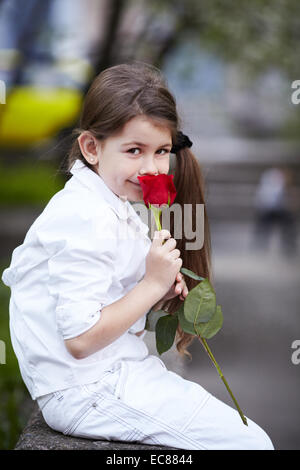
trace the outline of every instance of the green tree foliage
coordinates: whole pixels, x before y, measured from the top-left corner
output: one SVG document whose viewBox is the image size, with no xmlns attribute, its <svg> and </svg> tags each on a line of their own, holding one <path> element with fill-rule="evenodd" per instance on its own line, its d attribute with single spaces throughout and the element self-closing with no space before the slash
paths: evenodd
<svg viewBox="0 0 300 470">
<path fill-rule="evenodd" d="M 182 41 L 186 34 L 195 33 L 195 37 L 199 39 L 199 44 L 216 52 L 228 60 L 241 62 L 251 73 L 259 73 L 268 68 L 273 67 L 280 68 L 292 79 L 296 79 L 299 72 L 300 22 L 300 3 L 296 0 L 224 0 L 187 0 L 180 2 L 173 0 L 153 0 L 147 4 L 156 12 L 157 16 L 163 12 L 171 18 L 170 24 L 174 25 L 169 34 L 169 47 L 164 49 L 168 51 Z"/>
</svg>

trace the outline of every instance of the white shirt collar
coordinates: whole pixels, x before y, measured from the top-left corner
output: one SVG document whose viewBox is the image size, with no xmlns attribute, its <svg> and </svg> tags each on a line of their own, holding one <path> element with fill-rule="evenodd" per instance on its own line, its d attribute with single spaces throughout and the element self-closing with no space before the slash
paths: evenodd
<svg viewBox="0 0 300 470">
<path fill-rule="evenodd" d="M 140 218 L 128 200 L 123 200 L 122 197 L 118 197 L 106 184 L 100 175 L 98 175 L 84 164 L 80 159 L 76 159 L 70 170 L 69 170 L 72 175 L 78 179 L 87 187 L 98 195 L 102 201 L 105 200 L 115 212 L 120 219 L 126 220 L 130 218 L 134 220 L 142 229 L 145 234 L 149 231 L 149 227 Z"/>
</svg>

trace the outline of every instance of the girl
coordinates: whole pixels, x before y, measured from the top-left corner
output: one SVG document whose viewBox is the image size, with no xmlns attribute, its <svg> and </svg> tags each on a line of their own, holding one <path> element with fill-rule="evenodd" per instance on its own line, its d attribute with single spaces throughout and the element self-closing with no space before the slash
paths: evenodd
<svg viewBox="0 0 300 470">
<path fill-rule="evenodd" d="M 2 279 L 11 288 L 10 311 L 10 327 L 12 343 L 19 362 L 21 374 L 33 400 L 37 400 L 45 420 L 51 428 L 67 435 L 106 440 L 134 441 L 183 449 L 274 449 L 266 432 L 248 418 L 248 427 L 243 424 L 237 411 L 219 400 L 198 384 L 184 379 L 168 369 L 159 357 L 150 354 L 143 340 L 146 315 L 151 308 L 162 307 L 171 314 L 177 310 L 195 281 L 183 278 L 179 271 L 182 265 L 211 280 L 208 222 L 205 214 L 205 241 L 202 249 L 190 252 L 184 249 L 185 239 L 174 240 L 171 235 L 174 225 L 171 221 L 171 232 L 164 230 L 155 233 L 152 242 L 148 236 L 148 227 L 137 214 L 129 202 L 142 201 L 143 195 L 138 182 L 138 175 L 168 173 L 170 168 L 170 153 L 175 152 L 176 163 L 174 181 L 177 192 L 176 203 L 204 204 L 202 175 L 198 162 L 188 147 L 189 139 L 182 139 L 175 101 L 158 69 L 141 62 L 113 66 L 105 70 L 94 79 L 84 101 L 79 127 L 75 131 L 76 138 L 68 156 L 68 169 L 73 174 L 62 190 L 55 194 L 27 232 L 23 244 L 14 250 L 10 267 L 3 272 Z M 185 333 L 178 327 L 176 345 L 180 354 L 189 354 L 185 349 L 195 337 Z"/>
</svg>

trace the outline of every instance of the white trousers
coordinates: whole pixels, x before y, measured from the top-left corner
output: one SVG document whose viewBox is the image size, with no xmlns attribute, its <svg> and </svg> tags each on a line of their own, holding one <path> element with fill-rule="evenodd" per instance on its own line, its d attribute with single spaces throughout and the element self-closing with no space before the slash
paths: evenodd
<svg viewBox="0 0 300 470">
<path fill-rule="evenodd" d="M 265 431 L 247 417 L 248 426 L 244 425 L 237 411 L 213 396 L 197 383 L 184 379 L 180 375 L 168 370 L 162 360 L 158 356 L 150 355 L 142 360 L 122 360 L 117 362 L 112 369 L 103 373 L 97 382 L 70 388 L 39 397 L 37 401 L 46 422 L 51 428 L 66 435 L 102 440 L 136 442 L 153 445 L 159 445 L 191 450 L 274 450 L 273 444 Z"/>
</svg>

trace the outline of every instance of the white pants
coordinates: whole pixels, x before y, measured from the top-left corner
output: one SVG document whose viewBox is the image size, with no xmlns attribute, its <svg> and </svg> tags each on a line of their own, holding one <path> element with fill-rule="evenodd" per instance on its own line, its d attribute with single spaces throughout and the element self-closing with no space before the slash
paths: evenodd
<svg viewBox="0 0 300 470">
<path fill-rule="evenodd" d="M 111 370 L 104 372 L 97 382 L 63 390 L 39 397 L 37 401 L 46 422 L 51 428 L 67 435 L 94 439 L 136 442 L 153 445 L 160 445 L 190 450 L 252 449 L 259 450 L 274 450 L 272 443 L 265 431 L 247 417 L 248 426 L 244 425 L 237 411 L 213 396 L 197 383 L 183 379 L 180 375 L 168 370 L 160 358 L 150 354 L 145 359 L 137 361 L 125 359 L 117 362 Z"/>
</svg>

